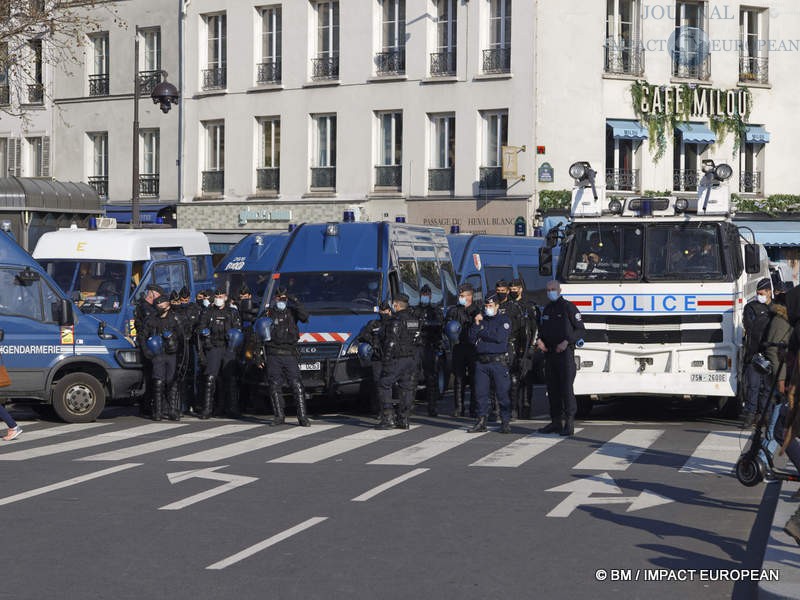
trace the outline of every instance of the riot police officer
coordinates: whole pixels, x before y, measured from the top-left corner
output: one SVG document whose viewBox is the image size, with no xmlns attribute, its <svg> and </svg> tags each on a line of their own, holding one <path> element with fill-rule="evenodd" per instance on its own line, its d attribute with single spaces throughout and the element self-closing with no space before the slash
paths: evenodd
<svg viewBox="0 0 800 600">
<path fill-rule="evenodd" d="M 142 354 L 145 355 L 145 345 L 146 339 L 140 334 L 148 317 L 156 312 L 153 301 L 164 294 L 164 290 L 159 285 L 150 283 L 146 286 L 145 292 L 138 300 L 134 310 L 134 334 L 136 337 L 136 344 Z M 144 363 L 144 381 L 145 389 L 140 401 L 139 416 L 147 416 L 151 411 L 152 396 L 150 386 L 152 375 L 150 370 L 152 365 L 148 359 Z"/>
<path fill-rule="evenodd" d="M 517 403 L 519 393 L 523 390 L 520 383 L 522 372 L 522 362 L 518 357 L 520 351 L 524 352 L 525 341 L 524 336 L 525 323 L 521 304 L 512 298 L 510 292 L 510 284 L 504 280 L 496 282 L 495 291 L 500 301 L 498 312 L 507 316 L 511 323 L 511 332 L 509 337 L 508 362 L 511 383 L 510 396 L 512 403 L 512 418 L 518 418 Z M 494 398 L 492 414 L 497 413 L 496 398 Z"/>
<path fill-rule="evenodd" d="M 284 384 L 288 385 L 291 389 L 296 406 L 296 412 L 299 425 L 305 427 L 311 426 L 306 413 L 305 392 L 300 372 L 298 343 L 299 335 L 298 321 L 304 323 L 308 321 L 308 313 L 297 299 L 289 297 L 286 288 L 280 286 L 275 293 L 274 301 L 265 315 L 272 319 L 270 339 L 265 344 L 267 376 L 274 415 L 273 425 L 280 425 L 285 422 L 284 403 L 282 388 Z"/>
<path fill-rule="evenodd" d="M 575 344 L 581 345 L 585 328 L 579 311 L 575 305 L 560 295 L 560 283 L 555 280 L 547 281 L 546 288 L 549 301 L 542 312 L 537 345 L 541 351 L 545 353 L 547 388 L 551 419 L 551 423 L 539 431 L 543 433 L 559 433 L 565 436 L 574 435 L 574 419 L 577 408 L 573 388 L 576 371 L 574 356 Z"/>
<path fill-rule="evenodd" d="M 194 342 L 197 327 L 202 309 L 198 303 L 191 302 L 189 288 L 183 287 L 179 294 L 180 301 L 178 314 L 182 318 L 184 330 L 184 341 L 183 352 L 180 357 L 178 370 L 179 378 L 179 391 L 181 402 L 182 412 L 186 414 L 191 412 L 196 403 L 197 391 L 195 387 L 198 371 L 198 363 L 197 348 Z"/>
<path fill-rule="evenodd" d="M 240 402 L 247 409 L 253 408 L 253 398 L 251 392 L 251 387 L 248 382 L 253 381 L 249 376 L 248 371 L 253 363 L 253 358 L 258 354 L 258 344 L 253 329 L 253 325 L 258 315 L 259 305 L 254 301 L 250 288 L 244 282 L 239 289 L 236 307 L 239 311 L 244 335 L 244 342 L 238 354 L 238 368 L 237 379 L 239 383 Z"/>
<path fill-rule="evenodd" d="M 478 421 L 467 431 L 474 433 L 487 431 L 487 420 L 490 404 L 490 393 L 493 389 L 498 402 L 501 421 L 501 433 L 510 433 L 510 425 L 511 411 L 509 394 L 510 386 L 510 375 L 508 365 L 508 346 L 512 328 L 511 322 L 508 316 L 499 312 L 500 298 L 495 292 L 486 297 L 484 311 L 474 316 L 474 321 L 469 330 L 469 339 L 475 345 L 477 357 L 474 376 L 474 388 L 478 404 Z"/>
<path fill-rule="evenodd" d="M 425 384 L 425 390 L 429 417 L 438 417 L 437 407 L 439 399 L 438 364 L 438 359 L 442 343 L 442 316 L 441 309 L 437 306 L 432 304 L 432 290 L 428 284 L 424 284 L 420 290 L 420 303 L 415 311 L 416 315 L 420 322 L 420 352 L 419 357 Z"/>
<path fill-rule="evenodd" d="M 471 284 L 466 283 L 459 286 L 458 306 L 451 307 L 448 311 L 444 321 L 447 328 L 451 322 L 457 323 L 460 328 L 457 342 L 451 345 L 451 359 L 453 379 L 454 409 L 454 417 L 463 416 L 465 409 L 466 387 L 469 386 L 471 391 L 470 398 L 469 415 L 474 418 L 477 413 L 472 379 L 475 359 L 475 347 L 469 340 L 469 329 L 476 315 L 480 313 L 481 309 L 480 305 L 474 301 L 474 289 Z"/>
<path fill-rule="evenodd" d="M 378 386 L 381 374 L 382 363 L 381 354 L 381 338 L 384 325 L 392 315 L 391 307 L 388 302 L 384 301 L 379 305 L 379 318 L 371 320 L 361 329 L 356 339 L 359 344 L 366 344 L 371 348 L 371 353 L 368 358 L 368 364 L 370 371 L 369 393 L 371 411 L 380 419 L 381 408 L 378 397 Z"/>
<path fill-rule="evenodd" d="M 416 339 L 419 334 L 419 322 L 409 309 L 409 299 L 406 294 L 398 293 L 393 300 L 393 314 L 386 323 L 382 331 L 381 342 L 382 369 L 378 387 L 382 413 L 377 429 L 390 429 L 395 427 L 403 429 L 409 429 L 409 419 L 416 387 L 417 368 L 416 361 Z M 395 421 L 393 407 L 392 390 L 395 383 L 399 387 L 399 401 L 398 420 Z"/>
<path fill-rule="evenodd" d="M 241 344 L 241 323 L 238 312 L 227 305 L 227 295 L 224 289 L 217 289 L 214 293 L 214 303 L 201 314 L 198 325 L 204 361 L 202 401 L 199 418 L 208 419 L 213 413 L 222 414 L 226 411 L 233 416 L 239 416 L 239 407 L 235 404 L 237 399 L 235 373 L 236 368 L 235 355 L 238 340 Z M 220 395 L 225 398 L 225 402 L 217 403 L 215 412 L 215 392 L 218 378 L 224 386 L 224 393 Z"/>
<path fill-rule="evenodd" d="M 758 369 L 753 362 L 753 357 L 761 351 L 772 316 L 770 308 L 772 301 L 772 284 L 770 278 L 763 278 L 757 282 L 756 298 L 746 304 L 743 311 L 743 325 L 745 334 L 744 343 L 744 356 L 745 404 L 743 417 L 744 419 L 743 428 L 750 428 L 756 420 L 755 414 L 762 412 L 767 403 L 769 391 L 769 378 L 767 374 Z"/>
<path fill-rule="evenodd" d="M 521 314 L 521 326 L 518 333 L 518 343 L 515 348 L 515 363 L 512 370 L 512 390 L 511 394 L 512 410 L 512 418 L 515 414 L 522 419 L 530 419 L 531 411 L 532 389 L 528 381 L 534 357 L 533 346 L 538 327 L 538 308 L 535 303 L 527 301 L 524 296 L 524 282 L 520 279 L 514 279 L 509 284 L 509 299 L 517 304 Z M 518 384 L 515 390 L 513 379 L 513 371 L 517 372 Z"/>
<path fill-rule="evenodd" d="M 145 356 L 149 359 L 151 366 L 152 416 L 155 421 L 160 421 L 165 411 L 171 420 L 180 420 L 180 407 L 178 397 L 178 383 L 176 377 L 176 358 L 183 340 L 183 329 L 180 319 L 171 308 L 170 298 L 158 295 L 153 302 L 156 310 L 146 319 L 140 336 L 145 340 Z"/>
</svg>

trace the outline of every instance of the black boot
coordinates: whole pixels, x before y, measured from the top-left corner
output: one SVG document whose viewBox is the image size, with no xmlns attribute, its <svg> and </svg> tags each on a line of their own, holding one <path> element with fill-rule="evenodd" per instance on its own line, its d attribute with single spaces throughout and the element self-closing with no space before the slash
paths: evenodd
<svg viewBox="0 0 800 600">
<path fill-rule="evenodd" d="M 487 432 L 487 416 L 481 416 L 473 426 L 466 431 L 469 433 Z"/>
<path fill-rule="evenodd" d="M 209 374 L 205 379 L 202 394 L 199 418 L 205 420 L 209 419 L 211 417 L 213 409 L 215 388 L 215 376 Z"/>
<path fill-rule="evenodd" d="M 498 400 L 496 394 L 492 394 L 491 400 L 491 404 L 490 413 L 488 419 L 491 422 L 496 422 L 499 417 L 499 411 Z"/>
<path fill-rule="evenodd" d="M 302 382 L 298 381 L 295 381 L 292 386 L 292 391 L 296 406 L 296 413 L 299 425 L 303 427 L 310 427 L 310 422 L 306 414 L 305 394 Z"/>
<path fill-rule="evenodd" d="M 574 417 L 567 417 L 565 421 L 564 426 L 560 434 L 560 435 L 565 436 L 574 436 Z"/>
<path fill-rule="evenodd" d="M 179 382 L 173 382 L 169 388 L 167 394 L 168 414 L 168 418 L 173 421 L 179 421 L 181 417 L 181 410 L 179 392 Z"/>
<path fill-rule="evenodd" d="M 434 385 L 426 387 L 427 400 L 428 404 L 428 417 L 438 417 L 437 404 L 438 406 L 439 392 L 438 387 L 435 383 Z"/>
<path fill-rule="evenodd" d="M 460 379 L 454 377 L 453 382 L 454 410 L 453 416 L 458 417 L 463 416 L 464 412 L 463 395 L 463 387 L 462 383 Z"/>
<path fill-rule="evenodd" d="M 236 419 L 241 418 L 241 407 L 239 391 L 236 381 L 231 381 L 227 387 L 228 393 L 226 400 L 227 410 L 226 408 L 226 413 L 229 418 Z"/>
<path fill-rule="evenodd" d="M 164 401 L 165 384 L 163 380 L 157 379 L 152 379 L 152 419 L 159 422 L 162 418 L 162 413 Z"/>
<path fill-rule="evenodd" d="M 387 405 L 389 406 L 383 408 L 381 415 L 380 422 L 376 425 L 376 429 L 381 430 L 385 430 L 394 429 L 395 427 L 394 409 L 392 405 Z"/>
<path fill-rule="evenodd" d="M 538 432 L 546 434 L 555 433 L 561 433 L 563 429 L 562 424 L 560 420 L 552 420 L 551 423 L 544 427 L 539 429 Z"/>
<path fill-rule="evenodd" d="M 507 421 L 503 421 L 501 424 L 500 433 L 504 434 L 508 434 L 511 433 L 510 423 Z"/>
<path fill-rule="evenodd" d="M 273 426 L 277 426 L 285 424 L 284 403 L 282 392 L 280 388 L 271 386 L 270 389 L 270 397 L 272 405 L 274 417 L 272 423 Z"/>
</svg>

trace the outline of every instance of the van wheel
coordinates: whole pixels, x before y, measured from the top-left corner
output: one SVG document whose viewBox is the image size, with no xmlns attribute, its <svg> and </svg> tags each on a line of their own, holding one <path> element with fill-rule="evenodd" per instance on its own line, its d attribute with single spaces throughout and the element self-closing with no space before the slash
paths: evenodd
<svg viewBox="0 0 800 600">
<path fill-rule="evenodd" d="M 94 421 L 101 413 L 105 407 L 106 395 L 103 386 L 93 376 L 83 373 L 73 373 L 65 376 L 56 384 L 53 391 L 52 402 L 53 408 L 58 416 L 64 421 L 70 423 L 86 423 Z"/>
<path fill-rule="evenodd" d="M 576 418 L 581 419 L 586 419 L 591 414 L 593 407 L 593 402 L 589 396 L 577 396 L 576 399 L 577 409 L 576 414 Z"/>
<path fill-rule="evenodd" d="M 721 417 L 729 419 L 738 419 L 742 410 L 742 401 L 738 396 L 729 397 L 720 399 L 718 403 L 718 410 Z"/>
</svg>

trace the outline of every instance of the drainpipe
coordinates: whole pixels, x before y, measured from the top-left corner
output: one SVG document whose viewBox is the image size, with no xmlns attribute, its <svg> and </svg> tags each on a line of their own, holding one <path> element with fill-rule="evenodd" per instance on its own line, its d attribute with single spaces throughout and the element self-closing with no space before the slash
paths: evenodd
<svg viewBox="0 0 800 600">
<path fill-rule="evenodd" d="M 177 200 L 180 205 L 183 199 L 184 175 L 184 165 L 183 161 L 184 149 L 184 111 L 185 95 L 184 50 L 184 22 L 186 10 L 191 0 L 178 0 L 178 82 L 180 93 L 178 107 L 178 135 L 177 146 L 178 188 Z"/>
</svg>

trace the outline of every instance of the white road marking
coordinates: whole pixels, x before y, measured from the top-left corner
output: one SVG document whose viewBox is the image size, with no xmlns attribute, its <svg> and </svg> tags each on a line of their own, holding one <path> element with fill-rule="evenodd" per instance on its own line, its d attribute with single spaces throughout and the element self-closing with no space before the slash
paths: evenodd
<svg viewBox="0 0 800 600">
<path fill-rule="evenodd" d="M 227 558 L 206 567 L 207 570 L 220 570 L 247 558 L 294 535 L 312 527 L 326 520 L 329 517 L 313 517 L 297 525 L 245 549 Z"/>
<path fill-rule="evenodd" d="M 223 485 L 218 486 L 207 491 L 196 494 L 179 501 L 160 507 L 159 510 L 178 510 L 253 482 L 259 478 L 226 473 L 218 473 L 217 470 L 228 467 L 225 465 L 211 468 L 172 473 L 166 474 L 171 484 L 175 484 L 193 478 L 208 479 L 214 481 L 223 481 Z"/>
<path fill-rule="evenodd" d="M 545 516 L 564 518 L 570 516 L 575 509 L 582 505 L 613 504 L 630 504 L 626 512 L 630 512 L 673 502 L 674 500 L 645 489 L 637 496 L 619 496 L 623 493 L 608 473 L 604 472 L 596 475 L 575 480 L 547 490 L 549 492 L 565 492 L 570 494 Z M 615 496 L 606 496 L 598 497 L 592 495 L 597 493 L 608 494 L 615 494 Z"/>
<path fill-rule="evenodd" d="M 634 462 L 663 434 L 665 430 L 635 429 L 629 429 L 622 432 L 606 443 L 572 468 L 576 469 L 595 470 L 600 471 L 625 470 Z"/>
<path fill-rule="evenodd" d="M 392 465 L 411 466 L 419 464 L 469 441 L 484 436 L 488 432 L 472 433 L 460 429 L 448 431 L 440 435 L 428 439 L 368 463 L 372 465 Z"/>
<path fill-rule="evenodd" d="M 166 438 L 82 458 L 77 460 L 86 461 L 108 461 L 123 460 L 168 449 L 203 441 L 229 434 L 236 433 L 263 426 L 258 424 L 231 424 Z"/>
<path fill-rule="evenodd" d="M 731 474 L 746 442 L 746 436 L 740 431 L 715 431 L 707 435 L 689 459 L 679 471 L 683 473 L 721 474 Z"/>
<path fill-rule="evenodd" d="M 428 471 L 430 469 L 424 468 L 417 468 L 417 469 L 377 486 L 354 498 L 350 501 L 359 502 L 364 502 L 385 491 L 405 481 Z"/>
<path fill-rule="evenodd" d="M 375 442 L 404 433 L 409 430 L 400 429 L 382 430 L 368 429 L 339 439 L 268 461 L 272 463 L 296 463 L 311 464 L 351 451 Z M 412 430 L 418 426 L 411 426 Z"/>
<path fill-rule="evenodd" d="M 135 467 L 142 465 L 139 463 L 126 463 L 85 475 L 73 478 L 60 482 L 0 499 L 0 506 L 6 505 L 33 497 L 41 495 L 57 490 L 72 486 L 88 481 L 109 475 Z"/>
<path fill-rule="evenodd" d="M 470 466 L 489 467 L 518 467 L 545 451 L 553 447 L 560 442 L 568 438 L 563 436 L 534 433 L 519 439 L 499 449 L 471 464 Z M 575 428 L 575 434 L 581 432 L 583 428 Z"/>
<path fill-rule="evenodd" d="M 341 427 L 337 424 L 314 424 L 310 427 L 297 427 L 286 430 L 280 430 L 253 438 L 232 443 L 208 450 L 171 459 L 171 461 L 198 462 L 216 462 L 247 453 L 334 428 Z"/>
<path fill-rule="evenodd" d="M 98 427 L 105 426 L 105 423 L 70 424 L 59 426 L 51 427 L 44 429 L 28 430 L 33 423 L 22 423 L 23 427 L 23 433 L 17 438 L 10 443 L 14 446 L 24 443 L 40 440 L 45 438 L 79 432 Z M 4 448 L 9 448 L 12 446 L 4 446 L 0 444 L 0 449 Z"/>
</svg>

